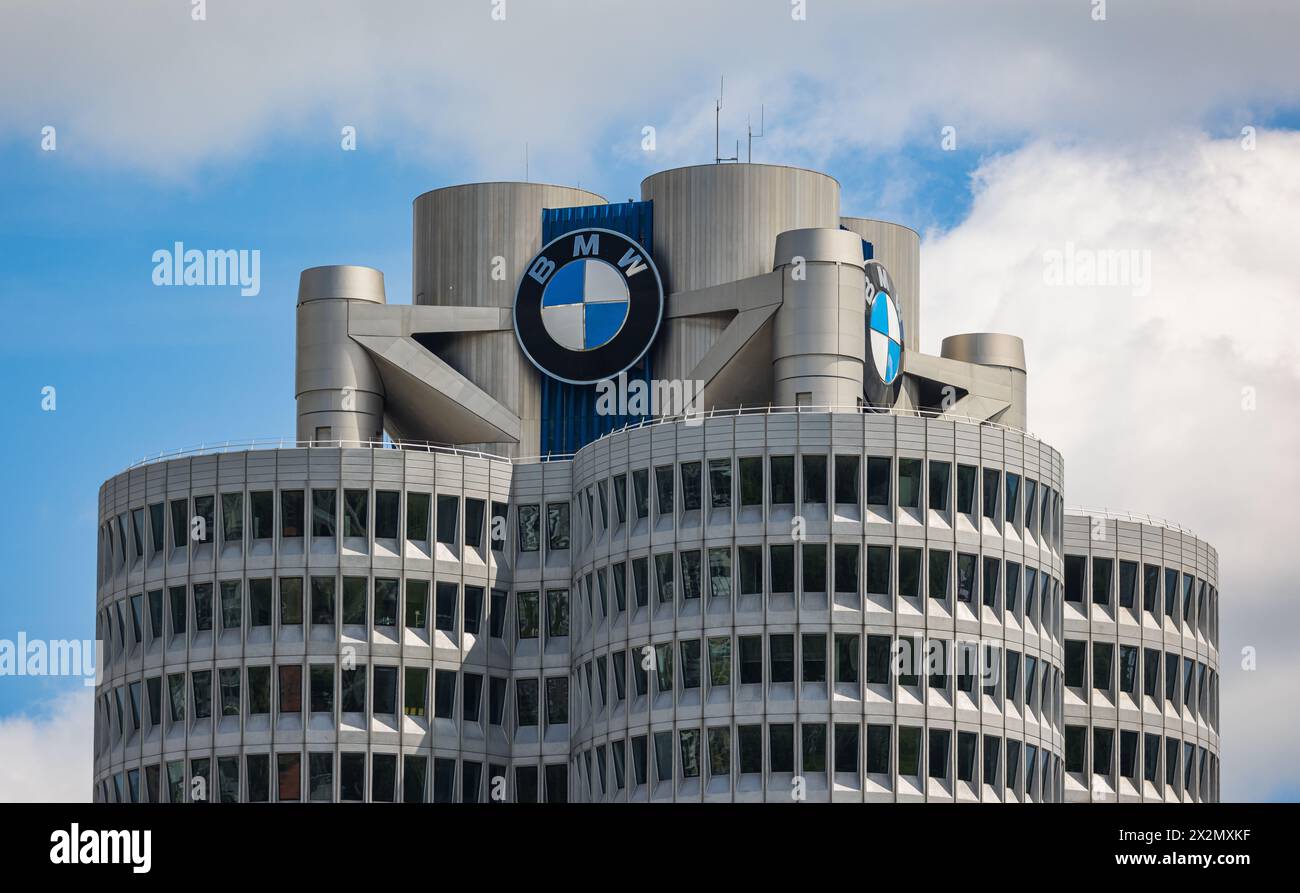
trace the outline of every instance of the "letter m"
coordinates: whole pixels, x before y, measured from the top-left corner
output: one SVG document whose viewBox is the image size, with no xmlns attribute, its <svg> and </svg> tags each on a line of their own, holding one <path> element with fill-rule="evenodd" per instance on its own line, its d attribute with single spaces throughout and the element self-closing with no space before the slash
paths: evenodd
<svg viewBox="0 0 1300 893">
<path fill-rule="evenodd" d="M 599 249 L 599 233 L 593 233 L 586 239 L 580 234 L 575 237 L 573 247 L 573 257 L 585 256 L 598 253 Z"/>
</svg>

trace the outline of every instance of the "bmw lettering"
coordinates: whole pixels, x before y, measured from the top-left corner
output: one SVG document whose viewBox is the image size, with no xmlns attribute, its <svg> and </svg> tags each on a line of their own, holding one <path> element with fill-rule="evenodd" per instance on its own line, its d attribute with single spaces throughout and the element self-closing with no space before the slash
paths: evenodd
<svg viewBox="0 0 1300 893">
<path fill-rule="evenodd" d="M 654 341 L 663 315 L 663 291 L 659 272 L 643 247 L 627 236 L 611 230 L 591 228 L 570 232 L 551 241 L 530 261 L 518 287 L 514 309 L 515 330 L 521 348 L 532 363 L 549 376 L 568 383 L 589 384 L 618 375 L 641 359 Z"/>
</svg>

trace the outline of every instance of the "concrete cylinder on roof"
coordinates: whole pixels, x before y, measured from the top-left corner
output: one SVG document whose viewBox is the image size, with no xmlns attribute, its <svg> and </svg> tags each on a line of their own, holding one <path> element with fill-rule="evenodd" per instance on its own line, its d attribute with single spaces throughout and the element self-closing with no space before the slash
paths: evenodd
<svg viewBox="0 0 1300 893">
<path fill-rule="evenodd" d="M 348 315 L 351 302 L 386 303 L 383 273 L 372 268 L 348 264 L 310 268 L 301 273 L 296 319 L 295 389 L 297 406 L 297 440 L 304 441 L 382 441 L 385 387 L 368 353 L 348 336 Z"/>
<path fill-rule="evenodd" d="M 857 407 L 863 395 L 863 372 L 865 356 L 865 285 L 860 240 L 855 234 L 840 229 L 799 229 L 780 234 L 776 239 L 774 268 L 782 273 L 783 304 L 775 315 L 773 341 L 774 404 L 781 406 L 799 405 Z"/>
</svg>

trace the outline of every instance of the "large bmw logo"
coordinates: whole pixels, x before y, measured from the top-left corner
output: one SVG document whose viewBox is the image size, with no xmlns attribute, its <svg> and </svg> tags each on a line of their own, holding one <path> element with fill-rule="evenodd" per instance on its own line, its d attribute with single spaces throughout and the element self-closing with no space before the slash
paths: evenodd
<svg viewBox="0 0 1300 893">
<path fill-rule="evenodd" d="M 570 232 L 551 241 L 530 261 L 517 289 L 514 311 L 515 332 L 521 347 L 532 363 L 549 376 L 569 383 L 586 384 L 613 377 L 639 361 L 654 341 L 662 318 L 663 290 L 659 272 L 645 250 L 631 238 L 609 229 L 591 228 Z"/>
<path fill-rule="evenodd" d="M 867 355 L 868 365 L 874 373 L 874 380 L 869 376 L 864 379 L 866 395 L 869 403 L 878 406 L 891 405 L 896 397 L 896 386 L 902 366 L 903 336 L 901 318 L 894 297 L 893 283 L 885 267 L 877 261 L 867 261 L 865 265 L 867 310 Z"/>
</svg>

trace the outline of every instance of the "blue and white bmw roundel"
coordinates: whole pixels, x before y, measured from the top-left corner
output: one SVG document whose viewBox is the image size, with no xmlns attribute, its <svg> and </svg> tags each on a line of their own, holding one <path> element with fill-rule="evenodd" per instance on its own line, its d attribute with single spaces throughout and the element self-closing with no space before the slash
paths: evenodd
<svg viewBox="0 0 1300 893">
<path fill-rule="evenodd" d="M 897 308 L 888 291 L 878 291 L 873 297 L 870 309 L 869 332 L 871 357 L 878 377 L 885 385 L 893 384 L 901 369 L 902 337 L 901 324 Z"/>
<path fill-rule="evenodd" d="M 640 360 L 650 348 L 658 332 L 663 312 L 663 289 L 660 275 L 652 259 L 638 242 L 619 232 L 598 228 L 584 228 L 552 239 L 527 265 L 518 285 L 514 309 L 515 332 L 522 350 L 534 365 L 551 378 L 574 384 L 588 384 L 618 375 Z"/>
<path fill-rule="evenodd" d="M 547 332 L 556 343 L 570 350 L 588 351 L 609 343 L 621 330 L 628 317 L 629 291 L 620 272 L 609 263 L 596 259 L 575 260 L 559 269 L 546 285 L 542 299 L 542 321 Z"/>
</svg>

